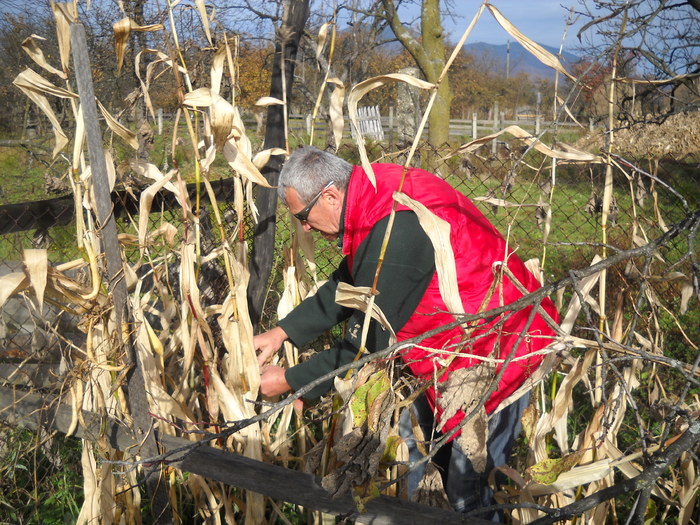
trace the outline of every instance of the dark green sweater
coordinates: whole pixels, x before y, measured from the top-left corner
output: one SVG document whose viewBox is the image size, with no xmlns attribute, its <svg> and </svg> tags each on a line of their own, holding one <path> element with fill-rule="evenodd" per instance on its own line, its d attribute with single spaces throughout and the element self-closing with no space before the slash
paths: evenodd
<svg viewBox="0 0 700 525">
<path fill-rule="evenodd" d="M 290 386 L 295 390 L 353 360 L 360 345 L 364 313 L 338 305 L 335 301 L 335 294 L 339 281 L 354 285 L 372 287 L 381 248 L 389 217 L 378 222 L 360 245 L 355 255 L 353 268 L 349 269 L 345 258 L 317 293 L 304 301 L 278 323 L 296 346 L 304 346 L 341 321 L 348 320 L 345 337 L 328 350 L 317 353 L 308 360 L 286 370 L 285 377 Z M 397 213 L 377 285 L 378 295 L 375 300 L 396 333 L 403 327 L 417 307 L 435 272 L 434 248 L 420 225 L 417 216 L 412 211 L 401 211 Z M 389 333 L 373 320 L 370 325 L 366 346 L 370 352 L 388 347 Z M 332 379 L 312 389 L 304 398 L 313 399 L 322 395 L 332 387 Z"/>
</svg>

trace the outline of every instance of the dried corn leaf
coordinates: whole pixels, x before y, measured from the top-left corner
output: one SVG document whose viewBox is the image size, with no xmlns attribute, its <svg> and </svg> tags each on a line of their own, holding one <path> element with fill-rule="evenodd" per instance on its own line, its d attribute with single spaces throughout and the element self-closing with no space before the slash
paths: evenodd
<svg viewBox="0 0 700 525">
<path fill-rule="evenodd" d="M 404 82 L 421 89 L 434 89 L 435 85 L 410 75 L 396 73 L 373 77 L 357 84 L 350 91 L 347 102 L 349 117 L 352 125 L 356 131 L 357 140 L 357 144 L 360 154 L 362 166 L 373 186 L 376 187 L 375 176 L 367 155 L 363 137 L 359 131 L 358 118 L 358 104 L 364 95 L 373 90 L 388 84 L 400 82 Z"/>
<path fill-rule="evenodd" d="M 574 116 L 568 106 L 565 102 L 561 97 L 557 95 L 556 98 L 559 106 L 564 108 L 565 111 L 571 120 L 577 125 L 582 128 L 585 128 Z"/>
<path fill-rule="evenodd" d="M 131 29 L 131 20 L 128 18 L 124 18 L 113 24 L 113 29 L 115 38 L 115 42 L 117 58 L 117 75 L 119 74 L 123 65 L 123 61 L 126 48 Z"/>
<path fill-rule="evenodd" d="M 345 97 L 345 86 L 338 78 L 333 78 L 326 81 L 335 86 L 330 96 L 329 113 L 336 150 L 339 149 L 342 139 L 344 127 L 343 110 L 343 104 Z"/>
<path fill-rule="evenodd" d="M 110 130 L 127 142 L 133 149 L 138 150 L 138 141 L 135 133 L 130 130 L 117 121 L 101 103 L 97 99 L 97 104 Z"/>
<path fill-rule="evenodd" d="M 55 68 L 48 63 L 37 41 L 45 41 L 46 39 L 33 33 L 31 36 L 26 38 L 22 43 L 22 47 L 32 60 L 47 71 L 56 75 L 65 80 L 67 76 L 64 72 Z"/>
<path fill-rule="evenodd" d="M 224 145 L 223 150 L 223 154 L 230 167 L 235 170 L 238 174 L 254 183 L 267 188 L 272 187 L 258 169 L 248 157 L 240 151 L 232 140 L 228 140 Z"/>
<path fill-rule="evenodd" d="M 415 212 L 421 225 L 433 244 L 435 255 L 435 259 L 441 297 L 452 314 L 464 314 L 464 309 L 459 292 L 456 269 L 455 258 L 450 240 L 451 230 L 449 223 L 435 215 L 422 204 L 402 193 L 394 192 L 394 198 L 398 203 L 408 207 Z"/>
<path fill-rule="evenodd" d="M 58 45 L 61 62 L 61 66 L 64 71 L 69 71 L 70 53 L 70 44 L 71 24 L 78 21 L 76 6 L 74 2 L 59 3 L 52 0 L 51 5 L 56 23 Z"/>
<path fill-rule="evenodd" d="M 149 406 L 154 413 L 166 420 L 173 416 L 192 423 L 194 419 L 185 407 L 169 394 L 161 384 L 159 371 L 153 355 L 160 349 L 162 353 L 162 347 L 156 337 L 157 347 L 152 346 L 153 340 L 150 336 L 139 298 L 141 291 L 141 281 L 137 284 L 131 304 L 135 323 L 137 327 L 134 347 L 143 372 L 145 388 L 148 393 Z"/>
<path fill-rule="evenodd" d="M 174 194 L 178 201 L 179 205 L 187 210 L 191 209 L 188 204 L 188 195 L 173 183 L 169 181 L 176 172 L 176 170 L 172 170 L 165 175 L 153 164 L 138 160 L 133 160 L 128 163 L 130 168 L 139 175 L 150 179 L 157 182 L 167 179 L 165 183 L 162 187 Z"/>
<path fill-rule="evenodd" d="M 562 382 L 557 393 L 551 410 L 540 419 L 536 427 L 534 436 L 530 444 L 534 452 L 535 462 L 540 462 L 548 459 L 546 435 L 561 421 L 566 423 L 571 406 L 573 389 L 589 371 L 592 360 L 596 354 L 596 350 L 589 350 L 582 359 L 576 358 L 573 366 Z M 567 436 L 561 428 L 557 434 L 557 440 L 562 453 L 567 453 L 569 448 Z"/>
<path fill-rule="evenodd" d="M 217 50 L 212 60 L 212 64 L 210 72 L 211 78 L 211 91 L 213 94 L 220 95 L 221 84 L 223 76 L 225 60 L 227 56 L 227 44 L 224 44 Z"/>
<path fill-rule="evenodd" d="M 83 489 L 84 501 L 79 514 L 76 520 L 76 525 L 84 525 L 100 522 L 101 514 L 97 476 L 96 472 L 97 467 L 92 448 L 92 443 L 87 440 L 82 440 L 82 445 L 81 463 L 83 475 Z"/>
<path fill-rule="evenodd" d="M 123 65 L 124 55 L 129 36 L 131 31 L 142 32 L 150 32 L 162 30 L 165 26 L 158 24 L 140 26 L 132 20 L 128 18 L 124 18 L 113 24 L 113 29 L 115 37 L 115 41 L 117 57 L 117 74 L 119 74 Z"/>
<path fill-rule="evenodd" d="M 217 151 L 221 152 L 232 131 L 233 124 L 235 113 L 234 107 L 227 101 L 218 95 L 213 94 L 213 103 L 209 108 L 211 121 L 211 125 L 214 138 L 214 143 L 216 147 Z"/>
<path fill-rule="evenodd" d="M 77 95 L 54 85 L 46 80 L 31 69 L 27 69 L 22 72 L 14 79 L 13 84 L 19 88 L 26 95 L 42 110 L 51 123 L 56 141 L 56 144 L 53 151 L 54 158 L 69 142 L 54 112 L 45 95 L 50 94 L 64 98 L 77 98 Z"/>
<path fill-rule="evenodd" d="M 269 148 L 261 151 L 256 154 L 252 160 L 253 164 L 259 169 L 262 169 L 268 163 L 271 156 L 274 155 L 286 155 L 287 151 L 283 149 L 274 147 L 276 148 Z"/>
<path fill-rule="evenodd" d="M 497 206 L 507 208 L 516 208 L 535 207 L 539 207 L 544 205 L 541 203 L 535 203 L 531 204 L 523 203 L 515 203 L 502 199 L 491 197 L 474 197 L 472 201 L 484 202 L 493 206 Z"/>
<path fill-rule="evenodd" d="M 650 276 L 649 280 L 653 282 L 659 282 L 676 281 L 680 283 L 681 287 L 681 294 L 680 313 L 683 314 L 687 313 L 688 303 L 694 294 L 693 281 L 684 274 L 680 272 L 670 272 L 669 274 L 662 276 Z"/>
<path fill-rule="evenodd" d="M 320 58 L 326 43 L 328 32 L 329 27 L 331 26 L 331 22 L 325 22 L 321 27 L 318 34 L 315 59 L 317 60 Z"/>
<path fill-rule="evenodd" d="M 245 126 L 239 112 L 238 108 L 234 106 L 234 113 L 231 136 L 235 138 L 235 142 L 238 149 L 243 154 L 249 159 L 253 157 L 253 151 L 252 144 L 245 131 Z"/>
<path fill-rule="evenodd" d="M 598 272 L 581 280 L 577 284 L 578 293 L 573 294 L 571 301 L 564 317 L 560 324 L 561 331 L 565 334 L 570 334 L 573 328 L 575 321 L 579 314 L 582 306 L 579 298 L 579 294 L 584 298 L 589 297 L 591 291 L 600 277 L 600 272 Z M 602 260 L 600 256 L 596 255 L 591 262 L 591 267 Z"/>
<path fill-rule="evenodd" d="M 13 272 L 0 277 L 0 308 L 2 308 L 10 297 L 26 289 L 30 283 L 28 276 L 23 272 Z"/>
<path fill-rule="evenodd" d="M 337 287 L 335 300 L 338 305 L 358 310 L 366 313 L 370 304 L 370 299 L 371 287 L 356 287 L 344 282 L 340 282 Z M 372 301 L 372 308 L 370 314 L 371 318 L 377 321 L 386 330 L 390 332 L 390 344 L 396 343 L 396 335 L 379 306 Z"/>
<path fill-rule="evenodd" d="M 196 7 L 201 19 L 203 28 L 208 41 L 209 45 L 212 45 L 212 39 L 209 26 L 209 19 L 204 0 L 195 0 Z"/>
<path fill-rule="evenodd" d="M 303 268 L 304 261 L 306 264 L 313 279 L 314 283 L 318 284 L 317 271 L 317 265 L 315 255 L 315 240 L 310 231 L 305 231 L 300 221 L 295 220 L 293 221 L 295 234 L 294 239 L 295 246 L 299 247 L 304 256 L 304 260 L 298 259 L 296 264 L 299 268 Z M 301 274 L 300 278 L 303 282 L 302 276 Z"/>
<path fill-rule="evenodd" d="M 37 298 L 39 314 L 43 311 L 44 292 L 46 288 L 48 264 L 48 257 L 46 249 L 25 249 L 23 252 L 23 261 L 33 289 Z"/>
<path fill-rule="evenodd" d="M 209 88 L 203 87 L 190 92 L 186 93 L 184 99 L 183 104 L 194 108 L 197 107 L 207 107 L 211 106 L 214 100 L 212 92 Z"/>
<path fill-rule="evenodd" d="M 274 97 L 266 96 L 259 99 L 255 102 L 255 106 L 266 107 L 273 105 L 285 105 L 284 101 Z"/>
<path fill-rule="evenodd" d="M 535 42 L 531 40 L 524 35 L 509 21 L 501 14 L 496 7 L 490 4 L 486 4 L 486 6 L 499 24 L 529 52 L 534 56 L 542 63 L 554 69 L 567 77 L 574 82 L 577 82 L 576 78 L 569 74 L 558 59 Z"/>
<path fill-rule="evenodd" d="M 164 186 L 170 182 L 172 172 L 154 183 L 141 192 L 139 200 L 138 240 L 140 257 L 143 257 L 146 247 L 146 241 L 148 233 L 148 229 L 150 222 L 150 212 L 153 200 L 155 196 Z"/>
<path fill-rule="evenodd" d="M 543 277 L 539 259 L 537 258 L 527 259 L 524 264 L 530 273 L 536 277 L 539 282 L 541 286 L 544 286 Z"/>
<path fill-rule="evenodd" d="M 27 68 L 18 75 L 13 82 L 14 85 L 18 87 L 36 91 L 45 95 L 53 95 L 62 98 L 78 98 L 78 95 L 66 89 L 61 88 L 53 84 L 47 80 L 38 73 L 32 69 Z"/>
<path fill-rule="evenodd" d="M 446 157 L 447 158 L 460 154 L 471 153 L 475 151 L 483 145 L 506 133 L 525 143 L 540 152 L 552 158 L 573 162 L 602 163 L 603 159 L 601 157 L 569 147 L 565 150 L 561 149 L 554 149 L 547 146 L 528 132 L 516 125 L 511 125 L 496 133 L 479 138 L 472 141 L 461 146 Z"/>
</svg>

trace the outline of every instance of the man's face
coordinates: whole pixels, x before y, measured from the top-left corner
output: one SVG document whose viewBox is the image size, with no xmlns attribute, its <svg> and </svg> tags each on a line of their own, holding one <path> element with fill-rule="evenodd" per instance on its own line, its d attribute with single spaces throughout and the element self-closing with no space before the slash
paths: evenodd
<svg viewBox="0 0 700 525">
<path fill-rule="evenodd" d="M 305 231 L 318 231 L 322 236 L 328 240 L 333 240 L 337 239 L 340 231 L 340 218 L 342 211 L 342 207 L 344 194 L 334 185 L 323 190 L 320 196 L 316 202 L 311 208 L 306 221 L 300 221 Z M 288 188 L 285 193 L 285 200 L 290 211 L 294 214 L 301 211 L 306 207 L 307 203 L 301 200 L 296 190 L 292 188 Z"/>
</svg>

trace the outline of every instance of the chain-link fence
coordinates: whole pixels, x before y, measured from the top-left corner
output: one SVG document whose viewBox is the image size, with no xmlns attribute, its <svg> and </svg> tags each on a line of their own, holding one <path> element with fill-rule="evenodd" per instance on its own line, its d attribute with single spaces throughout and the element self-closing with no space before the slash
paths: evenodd
<svg viewBox="0 0 700 525">
<path fill-rule="evenodd" d="M 603 239 L 601 224 L 605 178 L 605 164 L 553 165 L 551 159 L 537 153 L 526 153 L 515 144 L 503 142 L 494 150 L 489 146 L 469 155 L 445 158 L 428 145 L 418 149 L 414 164 L 435 172 L 472 200 L 503 234 L 522 259 L 539 258 L 544 278 L 551 281 L 566 275 L 569 270 L 588 265 L 595 254 L 601 252 Z M 615 170 L 606 242 L 617 249 L 626 249 L 643 239 L 653 239 L 662 233 L 665 226 L 681 220 L 689 209 L 698 209 L 700 174 L 695 163 L 666 159 L 657 164 L 657 171 L 652 174 L 635 167 L 636 160 L 617 158 L 625 171 Z M 81 257 L 75 238 L 75 214 L 73 197 L 68 195 L 53 199 L 23 203 L 11 203 L 0 207 L 0 275 L 22 271 L 23 249 L 47 248 L 51 263 L 57 265 Z M 78 318 L 49 304 L 39 313 L 27 299 L 17 296 L 8 300 L 0 314 L 0 352 L 3 359 L 35 359 L 42 361 L 58 356 L 71 342 L 82 340 Z M 138 201 L 133 189 L 113 193 L 114 212 L 124 234 L 134 233 L 138 218 Z M 235 223 L 234 188 L 230 179 L 212 182 L 224 225 Z M 319 279 L 328 276 L 340 261 L 340 250 L 319 238 L 317 265 Z M 203 252 L 207 253 L 220 243 L 206 211 L 211 207 L 207 193 L 200 188 Z M 153 225 L 166 213 L 173 223 L 181 222 L 177 201 L 165 193 L 154 202 L 150 220 Z M 201 286 L 214 303 L 225 295 L 223 271 L 215 268 L 201 277 Z M 281 288 L 282 253 L 278 248 L 271 281 L 271 294 L 266 307 L 266 324 L 273 320 L 276 294 Z M 403 162 L 404 158 L 394 153 L 396 149 L 376 143 L 371 146 L 371 157 L 382 162 Z M 280 207 L 277 228 L 278 247 L 290 237 L 290 216 Z M 355 148 L 346 146 L 338 153 L 352 162 L 359 162 Z M 248 219 L 244 236 L 250 240 L 253 229 L 252 221 Z M 197 189 L 192 183 L 187 189 L 194 201 Z M 674 251 L 671 246 L 665 255 L 673 263 Z M 138 250 L 127 250 L 127 258 L 138 256 Z M 679 257 L 683 250 L 677 250 L 675 257 Z"/>
</svg>

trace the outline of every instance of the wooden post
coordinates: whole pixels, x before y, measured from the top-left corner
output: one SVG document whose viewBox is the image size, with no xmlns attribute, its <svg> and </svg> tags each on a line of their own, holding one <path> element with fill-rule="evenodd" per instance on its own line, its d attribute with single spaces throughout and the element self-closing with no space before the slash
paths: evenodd
<svg viewBox="0 0 700 525">
<path fill-rule="evenodd" d="M 478 131 L 478 121 L 477 119 L 478 115 L 476 112 L 472 113 L 472 131 L 471 136 L 472 134 L 472 140 L 473 140 L 477 139 Z"/>
<path fill-rule="evenodd" d="M 539 135 L 540 133 L 541 121 L 541 117 L 538 113 L 536 116 L 535 125 L 535 135 Z"/>
<path fill-rule="evenodd" d="M 159 137 L 163 132 L 163 109 L 159 108 L 157 113 L 158 133 Z"/>
<path fill-rule="evenodd" d="M 394 143 L 394 109 L 393 105 L 390 105 L 389 108 L 389 142 L 392 146 Z"/>
<path fill-rule="evenodd" d="M 82 110 L 93 182 L 97 219 L 97 230 L 101 238 L 106 264 L 108 282 L 107 289 L 114 302 L 113 312 L 116 330 L 118 335 L 117 342 L 122 342 L 126 364 L 134 367 L 127 377 L 127 385 L 130 411 L 134 422 L 134 432 L 142 442 L 140 447 L 135 447 L 131 454 L 150 457 L 158 454 L 159 447 L 151 428 L 152 420 L 148 414 L 149 410 L 142 368 L 128 339 L 123 342 L 122 333 L 123 323 L 127 314 L 127 288 L 124 276 L 123 264 L 112 207 L 102 136 L 99 125 L 86 39 L 84 27 L 77 22 L 71 25 L 71 44 L 76 80 Z M 152 523 L 161 524 L 172 523 L 172 516 L 166 483 L 162 482 L 161 468 L 157 467 L 146 471 L 146 483 L 152 502 Z M 82 209 L 75 212 L 82 213 Z"/>
<path fill-rule="evenodd" d="M 495 101 L 493 109 L 492 132 L 495 134 L 498 130 L 498 126 L 499 110 L 498 101 Z M 497 139 L 493 139 L 491 143 L 491 148 L 492 154 L 495 154 L 497 150 Z"/>
</svg>

